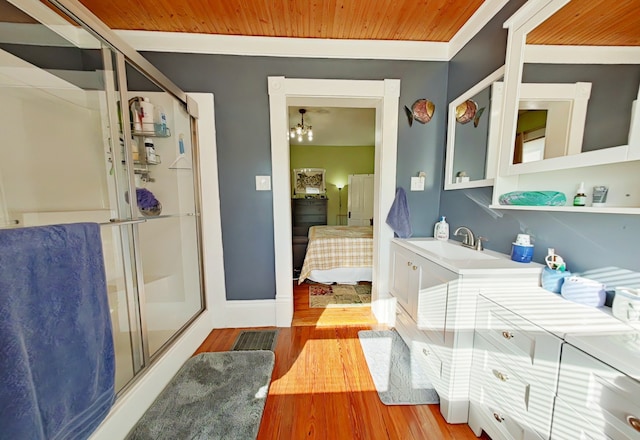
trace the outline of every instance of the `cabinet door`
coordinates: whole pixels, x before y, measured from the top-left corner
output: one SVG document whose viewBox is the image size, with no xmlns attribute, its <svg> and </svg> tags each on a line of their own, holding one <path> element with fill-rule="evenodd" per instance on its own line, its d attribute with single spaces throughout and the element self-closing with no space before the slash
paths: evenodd
<svg viewBox="0 0 640 440">
<path fill-rule="evenodd" d="M 410 298 L 410 277 L 413 265 L 412 258 L 412 254 L 394 243 L 392 243 L 391 248 L 390 281 L 389 285 L 391 294 L 395 297 L 400 305 L 408 312 L 413 315 L 410 309 L 409 296 Z"/>
<path fill-rule="evenodd" d="M 445 344 L 446 336 L 446 325 L 447 303 L 449 295 L 449 283 L 458 278 L 457 274 L 425 259 L 420 258 L 417 265 L 418 266 L 415 289 L 416 309 L 416 320 L 419 329 L 424 330 L 432 341 L 441 344 Z"/>
<path fill-rule="evenodd" d="M 565 342 L 562 349 L 562 356 L 558 386 L 558 399 L 567 404 L 565 408 L 560 407 L 554 417 L 552 438 L 565 439 L 574 432 L 574 426 L 579 425 L 581 430 L 585 431 L 590 438 L 601 440 L 610 439 L 615 440 L 640 439 L 640 383 L 632 378 Z M 579 419 L 573 417 L 574 413 L 580 415 Z"/>
</svg>

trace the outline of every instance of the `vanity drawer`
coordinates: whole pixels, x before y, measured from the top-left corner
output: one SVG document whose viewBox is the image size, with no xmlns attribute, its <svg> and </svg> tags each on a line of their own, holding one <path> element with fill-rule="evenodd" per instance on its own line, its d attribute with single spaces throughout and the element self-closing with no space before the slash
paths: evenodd
<svg viewBox="0 0 640 440">
<path fill-rule="evenodd" d="M 568 344 L 564 344 L 558 386 L 558 399 L 563 401 L 577 413 L 582 415 L 589 422 L 593 429 L 590 433 L 595 439 L 608 438 L 615 440 L 640 439 L 640 383 L 606 364 Z M 553 429 L 560 432 L 563 428 L 562 423 L 571 423 L 559 417 L 553 422 L 559 425 Z"/>
<path fill-rule="evenodd" d="M 490 341 L 496 347 L 503 358 L 508 358 L 510 368 L 521 376 L 532 383 L 538 383 L 548 388 L 550 392 L 555 393 L 562 340 L 551 334 L 514 313 L 480 296 L 478 302 L 476 321 L 476 333 Z"/>
<path fill-rule="evenodd" d="M 481 336 L 476 334 L 474 341 L 474 348 L 473 369 L 476 382 L 480 383 L 485 393 L 494 400 L 500 398 L 509 404 L 510 414 L 519 418 L 535 429 L 538 434 L 544 438 L 548 438 L 550 433 L 554 399 L 554 393 L 534 379 L 530 380 L 529 376 L 511 368 L 512 364 L 509 359 L 502 354 L 499 348 Z"/>
<path fill-rule="evenodd" d="M 492 440 L 545 440 L 531 428 L 518 416 L 512 412 L 504 401 L 485 396 L 482 403 L 471 402 L 469 422 L 470 426 L 475 433 L 482 429 L 488 433 Z"/>
<path fill-rule="evenodd" d="M 396 314 L 396 329 L 410 350 L 411 360 L 412 365 L 416 365 L 425 372 L 439 393 L 446 393 L 446 389 L 444 383 L 444 378 L 449 376 L 445 373 L 446 364 L 443 360 L 443 355 L 429 340 L 424 333 L 418 330 L 415 323 L 404 309 L 398 304 Z"/>
<path fill-rule="evenodd" d="M 416 358 L 420 364 L 424 366 L 429 373 L 429 377 L 435 380 L 442 380 L 443 376 L 443 361 L 438 351 L 431 345 L 423 341 L 416 341 L 415 348 L 416 348 L 415 352 Z"/>
</svg>

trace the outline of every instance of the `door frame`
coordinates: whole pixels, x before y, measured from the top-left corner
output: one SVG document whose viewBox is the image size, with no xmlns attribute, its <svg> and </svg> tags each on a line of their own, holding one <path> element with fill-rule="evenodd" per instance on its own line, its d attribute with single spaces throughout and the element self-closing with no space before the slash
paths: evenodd
<svg viewBox="0 0 640 440">
<path fill-rule="evenodd" d="M 291 214 L 291 179 L 288 116 L 288 107 L 297 105 L 363 108 L 376 108 L 375 141 L 374 204 L 374 244 L 372 294 L 372 311 L 380 323 L 390 324 L 394 322 L 395 303 L 388 290 L 389 261 L 389 250 L 393 231 L 384 221 L 395 196 L 400 79 L 364 80 L 296 79 L 298 78 L 268 77 L 270 113 L 274 240 L 276 291 L 275 323 L 279 327 L 290 327 L 293 317 L 293 285 L 292 280 L 293 266 L 291 246 L 292 233 Z"/>
</svg>

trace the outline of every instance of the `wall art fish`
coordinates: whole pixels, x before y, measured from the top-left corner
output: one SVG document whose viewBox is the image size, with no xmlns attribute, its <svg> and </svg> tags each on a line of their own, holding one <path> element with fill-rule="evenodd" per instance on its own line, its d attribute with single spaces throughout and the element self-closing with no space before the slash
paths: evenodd
<svg viewBox="0 0 640 440">
<path fill-rule="evenodd" d="M 435 109 L 435 105 L 430 101 L 426 99 L 417 99 L 412 105 L 410 110 L 406 105 L 404 108 L 408 118 L 409 126 L 412 126 L 413 120 L 415 120 L 423 124 L 428 123 L 431 119 L 434 113 Z"/>
</svg>

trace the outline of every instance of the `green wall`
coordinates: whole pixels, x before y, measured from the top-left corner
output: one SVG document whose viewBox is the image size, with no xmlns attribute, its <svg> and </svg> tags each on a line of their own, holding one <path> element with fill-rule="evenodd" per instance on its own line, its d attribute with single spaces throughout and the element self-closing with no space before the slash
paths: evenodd
<svg viewBox="0 0 640 440">
<path fill-rule="evenodd" d="M 349 174 L 374 174 L 374 166 L 375 150 L 374 146 L 314 146 L 294 145 L 290 146 L 290 166 L 292 170 L 298 168 L 325 168 L 325 179 L 328 201 L 328 225 L 336 225 L 339 206 L 339 202 L 337 185 L 343 185 L 342 196 L 342 214 L 347 214 L 347 183 Z M 293 195 L 293 181 L 291 191 Z"/>
</svg>

